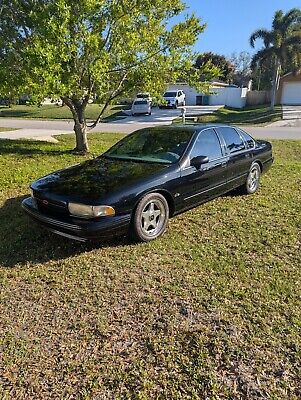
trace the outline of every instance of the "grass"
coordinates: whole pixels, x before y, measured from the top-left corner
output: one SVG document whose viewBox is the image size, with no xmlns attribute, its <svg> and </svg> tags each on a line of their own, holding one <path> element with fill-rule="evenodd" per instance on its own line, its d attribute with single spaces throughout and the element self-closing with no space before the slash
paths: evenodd
<svg viewBox="0 0 301 400">
<path fill-rule="evenodd" d="M 281 106 L 276 106 L 273 112 L 270 110 L 268 106 L 254 106 L 250 107 L 247 107 L 243 109 L 233 109 L 225 107 L 220 109 L 215 112 L 211 114 L 199 116 L 197 119 L 197 122 L 202 123 L 218 123 L 233 124 L 260 125 L 264 124 L 265 125 L 282 119 L 282 111 Z"/>
<path fill-rule="evenodd" d="M 72 115 L 71 112 L 67 106 L 62 107 L 54 104 L 52 105 L 44 105 L 40 106 L 30 105 L 15 105 L 10 108 L 5 106 L 0 106 L 0 117 L 17 118 L 50 119 L 72 119 Z M 104 122 L 124 117 L 125 115 L 122 110 L 127 109 L 127 106 L 119 105 L 115 105 L 108 108 L 103 117 Z M 99 104 L 88 104 L 86 111 L 86 118 L 92 120 L 97 118 L 101 109 Z"/>
<path fill-rule="evenodd" d="M 28 183 L 46 173 L 85 159 L 71 154 L 68 149 L 72 148 L 74 137 L 62 136 L 58 144 L 24 141 L 0 141 L 1 168 L 0 181 L 0 309 L 0 399 L 193 399 L 228 400 L 287 399 L 296 400 L 301 398 L 301 307 L 300 286 L 301 282 L 300 223 L 301 141 L 274 141 L 275 165 L 263 178 L 259 192 L 252 196 L 224 196 L 171 220 L 168 232 L 157 241 L 147 244 L 133 244 L 122 238 L 97 245 L 82 245 L 56 236 L 31 223 L 20 209 L 20 201 L 28 192 Z M 94 134 L 90 136 L 91 150 L 99 154 L 123 135 L 116 134 Z"/>
<path fill-rule="evenodd" d="M 0 127 L 0 132 L 7 132 L 5 131 L 17 130 L 14 128 Z"/>
</svg>

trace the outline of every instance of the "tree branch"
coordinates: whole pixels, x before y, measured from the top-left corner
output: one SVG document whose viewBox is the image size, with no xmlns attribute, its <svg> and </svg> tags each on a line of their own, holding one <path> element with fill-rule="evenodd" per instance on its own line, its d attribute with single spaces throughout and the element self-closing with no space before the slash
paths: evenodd
<svg viewBox="0 0 301 400">
<path fill-rule="evenodd" d="M 111 70 L 105 71 L 105 73 L 110 73 L 121 72 L 127 70 L 127 71 L 138 66 L 154 57 L 158 54 L 162 52 L 163 52 L 169 48 L 168 44 L 167 46 L 164 47 L 160 49 L 148 56 L 129 66 L 118 68 Z"/>
<path fill-rule="evenodd" d="M 113 100 L 123 92 L 120 90 L 127 76 L 128 72 L 127 70 L 125 74 L 124 74 L 117 87 L 112 93 L 105 103 L 100 113 L 95 121 L 92 125 L 88 126 L 89 129 L 93 129 L 99 122 L 103 114 L 109 105 L 112 100 Z"/>
</svg>

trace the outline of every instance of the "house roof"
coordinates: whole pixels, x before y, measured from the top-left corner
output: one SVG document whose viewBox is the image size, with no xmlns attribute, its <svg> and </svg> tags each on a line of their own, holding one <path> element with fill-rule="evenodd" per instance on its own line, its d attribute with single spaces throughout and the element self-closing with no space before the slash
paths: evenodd
<svg viewBox="0 0 301 400">
<path fill-rule="evenodd" d="M 291 75 L 301 75 L 301 70 L 294 72 L 292 71 L 287 73 L 281 77 L 281 79 Z"/>
<path fill-rule="evenodd" d="M 231 87 L 235 86 L 233 84 L 229 84 L 218 80 L 212 80 L 208 82 L 211 85 L 209 86 L 218 87 Z M 177 86 L 175 85 L 182 86 L 189 86 L 189 84 L 185 82 L 177 82 L 173 83 L 168 83 L 171 85 Z"/>
</svg>

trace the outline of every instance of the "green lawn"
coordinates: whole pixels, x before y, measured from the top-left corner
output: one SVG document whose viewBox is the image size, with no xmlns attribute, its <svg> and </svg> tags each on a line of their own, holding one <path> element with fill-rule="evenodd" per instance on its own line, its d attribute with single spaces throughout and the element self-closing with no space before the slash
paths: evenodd
<svg viewBox="0 0 301 400">
<path fill-rule="evenodd" d="M 0 117 L 19 118 L 29 118 L 52 119 L 72 119 L 72 115 L 71 112 L 67 106 L 62 107 L 54 104 L 52 105 L 35 106 L 29 105 L 15 105 L 10 108 L 5 106 L 0 106 Z M 103 117 L 105 121 L 117 118 L 122 118 L 124 115 L 123 111 L 128 106 L 116 105 L 108 108 L 105 113 Z M 101 106 L 97 104 L 88 104 L 86 111 L 86 119 L 96 119 L 101 109 Z"/>
<path fill-rule="evenodd" d="M 0 132 L 7 132 L 5 131 L 17 130 L 13 128 L 1 127 L 0 127 Z"/>
<path fill-rule="evenodd" d="M 263 179 L 259 192 L 252 196 L 225 196 L 172 219 L 167 233 L 157 241 L 147 244 L 132 244 L 125 239 L 94 245 L 83 245 L 55 236 L 32 224 L 20 209 L 20 201 L 28 193 L 27 184 L 41 175 L 86 159 L 70 154 L 74 136 L 62 136 L 58 144 L 24 141 L 0 141 L 0 283 L 0 399 L 175 399 L 244 400 L 267 399 L 280 400 L 301 398 L 301 295 L 300 209 L 301 199 L 301 141 L 274 141 L 275 164 Z M 92 152 L 100 153 L 122 136 L 117 134 L 89 134 Z"/>
<path fill-rule="evenodd" d="M 197 117 L 197 121 L 201 123 L 215 123 L 236 124 L 259 125 L 265 125 L 282 119 L 282 111 L 281 106 L 276 106 L 275 110 L 271 112 L 268 106 L 256 106 L 252 107 L 247 107 L 243 109 L 233 109 L 225 107 L 218 110 L 212 114 L 205 115 Z"/>
</svg>

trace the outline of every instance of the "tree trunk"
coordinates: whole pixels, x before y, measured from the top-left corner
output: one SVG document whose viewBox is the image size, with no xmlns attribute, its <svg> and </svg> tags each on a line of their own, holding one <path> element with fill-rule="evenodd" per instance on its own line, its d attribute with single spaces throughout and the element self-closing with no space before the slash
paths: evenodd
<svg viewBox="0 0 301 400">
<path fill-rule="evenodd" d="M 271 105 L 270 107 L 271 111 L 274 111 L 276 101 L 276 97 L 278 86 L 279 81 L 280 63 L 278 59 L 279 58 L 276 58 L 275 63 L 275 68 L 273 80 L 272 92 L 271 101 Z"/>
<path fill-rule="evenodd" d="M 76 146 L 74 150 L 74 151 L 83 153 L 87 153 L 89 150 L 88 142 L 87 137 L 86 122 L 80 123 L 75 122 L 74 127 L 74 129 L 76 137 Z"/>
<path fill-rule="evenodd" d="M 64 97 L 62 101 L 68 106 L 72 113 L 74 121 L 74 130 L 76 138 L 76 146 L 73 150 L 80 153 L 88 153 L 89 149 L 87 137 L 87 128 L 85 116 L 85 110 L 88 102 L 87 99 L 82 100 L 72 99 Z"/>
</svg>

